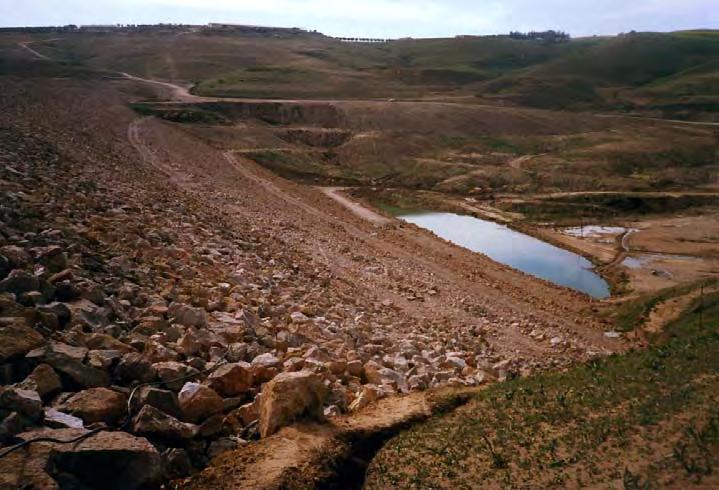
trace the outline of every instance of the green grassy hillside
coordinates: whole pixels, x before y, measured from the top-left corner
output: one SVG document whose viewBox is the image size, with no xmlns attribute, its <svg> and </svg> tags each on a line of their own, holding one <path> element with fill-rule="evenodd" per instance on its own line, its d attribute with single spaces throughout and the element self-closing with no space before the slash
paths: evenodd
<svg viewBox="0 0 719 490">
<path fill-rule="evenodd" d="M 479 480 L 487 488 L 715 488 L 719 480 L 719 412 L 716 407 L 719 400 L 719 363 L 715 353 L 719 345 L 719 296 L 715 293 L 699 300 L 648 349 L 600 360 L 559 373 L 541 374 L 492 386 L 477 395 L 464 407 L 406 431 L 383 448 L 370 466 L 366 488 L 474 488 Z"/>
<path fill-rule="evenodd" d="M 682 111 L 700 113 L 706 116 L 717 110 L 717 80 L 719 76 L 719 31 L 664 33 L 637 33 L 600 41 L 582 51 L 576 51 L 533 67 L 509 73 L 485 85 L 483 91 L 508 98 L 520 104 L 549 108 L 595 108 L 629 110 L 644 109 L 659 111 L 659 115 L 673 116 Z"/>
<path fill-rule="evenodd" d="M 33 45 L 36 49 L 59 61 L 99 69 L 126 71 L 136 75 L 194 84 L 194 93 L 212 96 L 333 99 L 458 97 L 479 103 L 506 103 L 553 109 L 642 111 L 653 115 L 713 120 L 718 112 L 719 48 L 719 31 L 686 31 L 673 33 L 634 33 L 617 37 L 586 38 L 557 43 L 533 40 L 517 40 L 505 36 L 404 40 L 383 44 L 347 44 L 322 36 L 304 36 L 285 38 L 262 38 L 206 32 L 105 34 L 71 33 Z M 15 38 L 0 34 L 0 45 L 10 45 Z"/>
</svg>

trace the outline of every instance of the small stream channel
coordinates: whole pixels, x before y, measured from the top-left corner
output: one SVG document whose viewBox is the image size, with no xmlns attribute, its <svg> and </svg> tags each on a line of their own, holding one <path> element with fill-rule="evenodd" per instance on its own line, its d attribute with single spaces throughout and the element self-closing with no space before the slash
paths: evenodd
<svg viewBox="0 0 719 490">
<path fill-rule="evenodd" d="M 411 212 L 394 210 L 393 214 L 400 219 L 431 231 L 442 238 L 472 251 L 484 254 L 493 260 L 540 278 L 587 294 L 600 300 L 610 296 L 610 286 L 600 275 L 593 271 L 593 264 L 582 256 L 555 246 L 497 223 L 469 216 L 443 212 Z"/>
</svg>

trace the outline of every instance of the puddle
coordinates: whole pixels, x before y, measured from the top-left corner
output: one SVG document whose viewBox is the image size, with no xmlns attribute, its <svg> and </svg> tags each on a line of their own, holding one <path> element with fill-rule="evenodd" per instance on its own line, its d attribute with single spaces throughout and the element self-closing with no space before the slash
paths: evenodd
<svg viewBox="0 0 719 490">
<path fill-rule="evenodd" d="M 470 250 L 484 254 L 494 260 L 524 272 L 560 285 L 580 291 L 599 299 L 607 298 L 610 294 L 609 285 L 603 278 L 592 270 L 593 266 L 586 258 L 496 223 L 478 218 L 451 213 L 429 212 L 394 212 L 398 218 L 431 231 L 442 238 Z"/>
<path fill-rule="evenodd" d="M 696 260 L 696 258 L 690 256 L 655 253 L 648 253 L 644 254 L 627 256 L 621 264 L 631 269 L 639 269 L 647 266 L 655 261 L 664 260 Z"/>
</svg>

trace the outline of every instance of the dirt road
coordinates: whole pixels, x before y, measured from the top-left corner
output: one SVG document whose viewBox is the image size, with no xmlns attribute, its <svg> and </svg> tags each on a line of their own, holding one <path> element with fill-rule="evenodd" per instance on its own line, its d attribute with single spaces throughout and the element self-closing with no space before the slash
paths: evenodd
<svg viewBox="0 0 719 490">
<path fill-rule="evenodd" d="M 683 125 L 698 126 L 713 127 L 719 127 L 719 122 L 714 122 L 692 121 L 660 118 L 641 116 L 626 115 L 618 114 L 596 114 L 595 117 L 606 118 L 618 118 L 645 121 L 649 121 Z"/>
<path fill-rule="evenodd" d="M 41 53 L 30 47 L 31 44 L 35 44 L 45 42 L 56 41 L 61 39 L 59 38 L 50 39 L 35 41 L 30 41 L 17 43 L 20 47 L 28 52 L 38 59 L 50 61 L 51 59 L 47 56 Z"/>
<path fill-rule="evenodd" d="M 339 187 L 319 187 L 320 191 L 336 201 L 351 211 L 359 217 L 379 226 L 384 226 L 389 224 L 393 221 L 377 213 L 348 198 L 341 192 L 347 188 Z"/>
<path fill-rule="evenodd" d="M 123 78 L 134 81 L 145 83 L 162 87 L 167 89 L 171 98 L 176 101 L 182 102 L 195 103 L 209 100 L 202 97 L 195 96 L 189 92 L 189 87 L 185 87 L 171 83 L 138 77 L 125 72 L 118 72 Z"/>
<path fill-rule="evenodd" d="M 536 154 L 524 155 L 520 157 L 510 160 L 508 164 L 511 168 L 518 169 L 522 169 L 522 165 L 527 162 L 533 159 L 547 154 Z"/>
</svg>

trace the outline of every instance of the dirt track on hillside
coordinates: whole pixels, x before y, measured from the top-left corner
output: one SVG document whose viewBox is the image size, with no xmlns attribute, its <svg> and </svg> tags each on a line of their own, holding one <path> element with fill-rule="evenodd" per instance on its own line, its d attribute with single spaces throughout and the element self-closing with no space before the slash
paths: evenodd
<svg viewBox="0 0 719 490">
<path fill-rule="evenodd" d="M 347 208 L 359 217 L 375 224 L 375 225 L 382 226 L 390 224 L 392 220 L 383 216 L 368 208 L 346 197 L 342 192 L 346 188 L 338 187 L 323 187 L 319 189 L 328 196 Z"/>
</svg>

